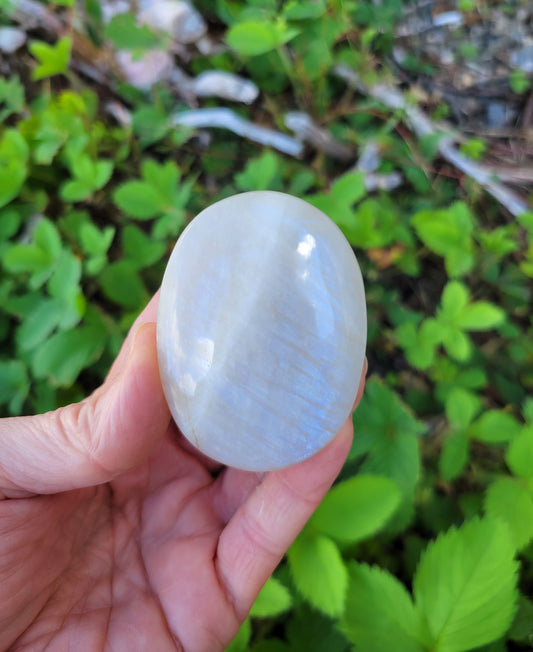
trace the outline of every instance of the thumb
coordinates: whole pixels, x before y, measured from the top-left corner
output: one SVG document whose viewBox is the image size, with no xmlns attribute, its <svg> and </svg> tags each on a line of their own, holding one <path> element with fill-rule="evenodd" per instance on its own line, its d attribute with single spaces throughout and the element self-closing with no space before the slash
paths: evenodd
<svg viewBox="0 0 533 652">
<path fill-rule="evenodd" d="M 165 434 L 170 418 L 159 376 L 156 347 L 156 324 L 148 322 L 142 324 L 131 334 L 126 344 L 130 352 L 119 373 L 110 375 L 104 384 L 85 400 L 41 415 L 0 419 L 0 490 L 7 498 L 34 493 L 51 493 L 103 483 L 134 467 L 146 458 Z M 118 357 L 125 357 L 124 349 Z"/>
</svg>

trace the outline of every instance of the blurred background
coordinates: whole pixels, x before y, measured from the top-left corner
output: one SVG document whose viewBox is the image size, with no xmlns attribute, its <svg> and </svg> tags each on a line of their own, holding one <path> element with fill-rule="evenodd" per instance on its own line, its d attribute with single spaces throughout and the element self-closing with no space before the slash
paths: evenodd
<svg viewBox="0 0 533 652">
<path fill-rule="evenodd" d="M 39 413 L 83 398 L 102 382 L 133 320 L 159 286 L 170 251 L 184 226 L 208 204 L 240 191 L 271 189 L 295 194 L 323 209 L 343 230 L 361 265 L 367 291 L 369 380 L 355 420 L 356 439 L 341 477 L 267 585 L 229 650 L 278 651 L 533 650 L 533 132 L 533 5 L 530 0 L 288 0 L 211 1 L 0 0 L 0 416 Z"/>
</svg>

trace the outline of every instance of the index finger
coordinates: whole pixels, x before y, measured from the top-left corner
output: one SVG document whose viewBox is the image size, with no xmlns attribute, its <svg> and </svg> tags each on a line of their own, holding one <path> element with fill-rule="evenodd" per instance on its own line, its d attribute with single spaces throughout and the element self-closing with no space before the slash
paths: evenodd
<svg viewBox="0 0 533 652">
<path fill-rule="evenodd" d="M 293 466 L 277 471 L 270 472 L 237 510 L 222 533 L 219 540 L 216 563 L 218 574 L 239 617 L 244 620 L 258 593 L 302 528 L 318 506 L 340 471 L 350 450 L 353 437 L 352 419 L 351 415 L 332 442 L 313 456 Z M 365 383 L 362 379 L 358 394 L 359 399 Z"/>
</svg>

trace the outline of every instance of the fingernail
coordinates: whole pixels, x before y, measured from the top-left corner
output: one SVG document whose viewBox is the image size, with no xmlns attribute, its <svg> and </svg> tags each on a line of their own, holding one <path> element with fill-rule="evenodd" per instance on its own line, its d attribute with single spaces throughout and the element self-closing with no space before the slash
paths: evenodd
<svg viewBox="0 0 533 652">
<path fill-rule="evenodd" d="M 133 360 L 134 356 L 137 356 L 137 348 L 140 346 L 144 348 L 146 345 L 146 341 L 142 343 L 142 339 L 146 338 L 145 334 L 155 327 L 155 323 L 151 322 L 145 322 L 138 325 L 135 330 L 132 334 L 132 341 L 127 361 L 126 368 L 128 368 Z M 153 338 L 153 334 L 150 332 L 150 338 Z"/>
</svg>

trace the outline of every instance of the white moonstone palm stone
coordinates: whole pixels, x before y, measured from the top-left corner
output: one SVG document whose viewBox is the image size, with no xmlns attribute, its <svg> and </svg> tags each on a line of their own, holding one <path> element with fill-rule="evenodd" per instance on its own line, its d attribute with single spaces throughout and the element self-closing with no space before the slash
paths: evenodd
<svg viewBox="0 0 533 652">
<path fill-rule="evenodd" d="M 184 436 L 204 454 L 229 466 L 258 472 L 289 466 L 317 452 L 333 438 L 350 413 L 356 395 L 363 364 L 366 339 L 366 312 L 363 282 L 353 251 L 336 225 L 323 212 L 297 198 L 277 192 L 259 191 L 236 195 L 212 205 L 197 216 L 179 238 L 165 272 L 160 295 L 157 334 L 159 364 L 164 391 L 173 416 Z"/>
</svg>

